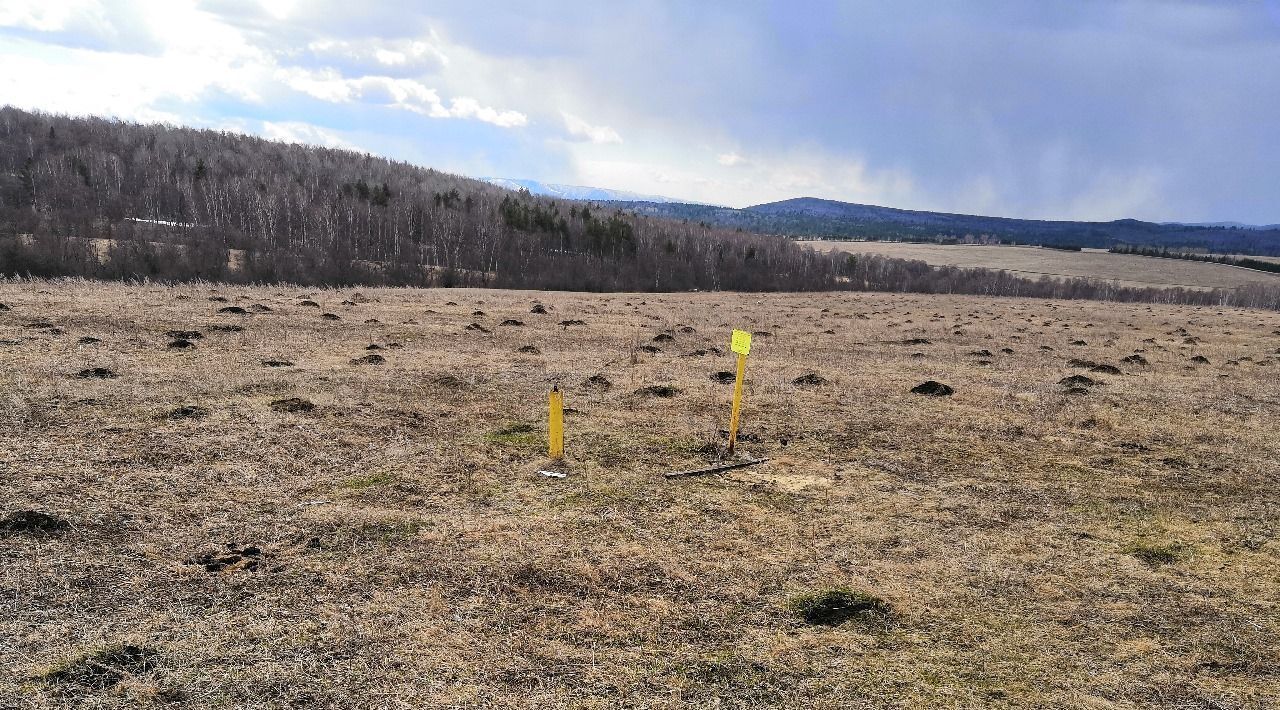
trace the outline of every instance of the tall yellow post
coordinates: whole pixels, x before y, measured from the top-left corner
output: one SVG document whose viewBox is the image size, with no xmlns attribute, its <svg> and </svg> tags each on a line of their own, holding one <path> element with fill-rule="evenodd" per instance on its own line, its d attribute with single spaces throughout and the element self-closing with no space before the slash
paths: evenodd
<svg viewBox="0 0 1280 710">
<path fill-rule="evenodd" d="M 557 386 L 552 389 L 549 395 L 549 405 L 548 456 L 552 459 L 562 459 L 564 454 L 563 443 L 563 397 Z"/>
<path fill-rule="evenodd" d="M 740 418 L 742 394 L 746 363 L 746 359 L 751 347 L 751 333 L 739 330 L 734 330 L 732 335 L 731 350 L 737 354 L 737 368 L 729 433 L 728 453 L 732 454 L 735 449 Z"/>
<path fill-rule="evenodd" d="M 739 424 L 743 384 L 746 361 L 746 355 L 737 354 L 737 374 L 735 384 L 729 434 L 728 450 L 731 455 L 734 451 Z"/>
</svg>

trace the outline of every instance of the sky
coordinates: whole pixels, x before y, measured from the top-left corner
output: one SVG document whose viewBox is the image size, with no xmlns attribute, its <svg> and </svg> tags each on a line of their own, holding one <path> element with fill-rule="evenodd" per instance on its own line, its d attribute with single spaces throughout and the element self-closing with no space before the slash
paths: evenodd
<svg viewBox="0 0 1280 710">
<path fill-rule="evenodd" d="M 619 0 L 608 2 L 347 0 L 0 0 L 0 104 L 74 115 L 92 114 L 252 133 L 279 140 L 351 148 L 454 173 L 612 188 L 738 207 L 802 195 L 905 208 L 1031 218 L 1280 223 L 1280 0 L 917 0 L 881 1 Z"/>
</svg>

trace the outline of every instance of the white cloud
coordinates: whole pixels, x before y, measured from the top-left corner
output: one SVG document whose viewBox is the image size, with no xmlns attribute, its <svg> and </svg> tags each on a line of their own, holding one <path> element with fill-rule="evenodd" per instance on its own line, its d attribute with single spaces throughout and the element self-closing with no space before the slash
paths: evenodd
<svg viewBox="0 0 1280 710">
<path fill-rule="evenodd" d="M 451 60 L 435 43 L 421 40 L 395 40 L 387 41 L 375 39 L 355 40 L 322 39 L 309 42 L 305 54 L 316 63 L 323 65 L 335 65 L 342 69 L 371 73 L 392 71 L 417 74 L 439 71 L 449 66 Z"/>
<path fill-rule="evenodd" d="M 596 126 L 591 124 L 575 115 L 565 112 L 561 113 L 570 136 L 596 144 L 617 144 L 623 142 L 621 136 L 613 129 L 607 126 Z"/>
<path fill-rule="evenodd" d="M 481 105 L 475 99 L 468 97 L 458 97 L 451 100 L 451 104 L 446 116 L 457 118 L 472 118 L 501 127 L 517 127 L 526 125 L 528 121 L 525 115 L 514 110 L 500 111 Z"/>
<path fill-rule="evenodd" d="M 735 152 L 730 152 L 718 155 L 717 157 L 717 161 L 721 166 L 731 167 L 745 164 L 748 162 L 746 158 Z"/>
<path fill-rule="evenodd" d="M 333 103 L 346 103 L 360 101 L 409 111 L 433 118 L 474 119 L 504 128 L 524 126 L 528 121 L 526 114 L 511 110 L 500 110 L 480 104 L 476 99 L 469 97 L 454 97 L 446 107 L 436 91 L 415 80 L 380 76 L 367 76 L 356 78 L 346 78 L 331 70 L 312 71 L 294 67 L 276 71 L 276 76 L 289 87 L 318 99 Z"/>
<path fill-rule="evenodd" d="M 357 146 L 347 141 L 331 131 L 309 123 L 289 121 L 285 122 L 267 122 L 262 123 L 262 135 L 270 140 L 292 143 L 315 145 L 333 148 L 340 148 L 365 152 Z"/>
<path fill-rule="evenodd" d="M 260 4 L 264 10 L 276 20 L 283 20 L 293 13 L 297 6 L 299 0 L 259 0 Z"/>
<path fill-rule="evenodd" d="M 51 0 L 7 0 L 0 8 L 0 27 L 15 27 L 45 32 L 54 32 L 66 28 L 71 20 L 98 9 L 97 0 L 74 0 L 59 2 Z"/>
</svg>

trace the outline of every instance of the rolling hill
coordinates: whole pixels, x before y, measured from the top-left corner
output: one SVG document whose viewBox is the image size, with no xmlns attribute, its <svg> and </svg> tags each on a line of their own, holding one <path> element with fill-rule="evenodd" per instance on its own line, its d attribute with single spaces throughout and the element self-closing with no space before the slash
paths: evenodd
<svg viewBox="0 0 1280 710">
<path fill-rule="evenodd" d="M 1033 220 L 910 210 L 805 197 L 758 205 L 740 209 L 683 203 L 624 202 L 615 204 L 637 213 L 692 221 L 716 227 L 799 237 L 830 239 L 856 239 L 947 242 L 952 241 L 998 242 L 1052 246 L 1107 248 L 1121 244 L 1254 255 L 1280 255 L 1280 228 L 1252 228 L 1232 226 L 1165 224 L 1128 219 L 1105 222 Z"/>
</svg>

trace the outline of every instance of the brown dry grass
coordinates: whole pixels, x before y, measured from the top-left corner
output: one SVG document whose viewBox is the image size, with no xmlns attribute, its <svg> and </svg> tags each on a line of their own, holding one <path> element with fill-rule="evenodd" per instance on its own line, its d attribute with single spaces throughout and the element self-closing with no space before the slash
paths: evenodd
<svg viewBox="0 0 1280 710">
<path fill-rule="evenodd" d="M 217 316 L 210 288 L 36 282 L 0 284 L 0 352 L 0 514 L 36 508 L 69 521 L 69 531 L 0 534 L 0 707 L 388 707 L 1273 707 L 1280 692 L 1280 557 L 1279 314 L 1181 307 L 893 295 L 604 295 L 458 290 L 363 289 L 370 301 L 342 307 L 349 292 L 308 291 L 323 308 L 299 307 L 296 288 L 219 288 L 232 304 L 266 303 L 273 313 Z M 668 482 L 660 472 L 697 464 L 727 418 L 729 389 L 707 375 L 732 368 L 730 355 L 682 356 L 727 342 L 730 326 L 762 331 L 749 362 L 744 431 L 760 440 L 745 447 L 771 463 L 731 474 Z M 882 623 L 807 627 L 792 608 L 797 597 L 837 586 L 879 596 L 893 611 Z M 569 479 L 541 478 L 544 393 L 554 382 L 566 389 Z M 1063 394 L 1068 357 L 1122 366 L 1088 395 Z M 83 659 L 123 657 L 121 644 L 142 648 L 148 663 L 96 685 Z M 214 573 L 191 561 L 231 543 L 263 549 L 256 571 L 241 563 Z M 167 329 L 206 331 L 191 351 L 167 351 Z M 956 387 L 950 399 L 915 396 L 907 390 L 928 378 Z M 351 365 L 373 343 L 398 342 L 383 365 Z M 311 414 L 276 413 L 268 403 L 292 396 L 315 402 Z M 671 383 L 684 391 L 670 400 L 633 397 L 636 388 Z M 207 407 L 205 420 L 163 419 L 180 404 Z M 675 335 L 656 355 L 634 351 L 664 329 Z M 118 371 L 118 379 L 78 379 L 72 374 L 97 365 Z M 584 389 L 582 380 L 601 372 L 615 383 L 609 392 Z M 1122 365 L 1120 358 L 1142 348 L 1150 367 Z M 830 381 L 813 388 L 790 384 L 811 371 Z M 216 323 L 242 324 L 242 334 L 208 331 Z M 22 326 L 47 319 L 65 334 Z M 271 358 L 293 360 L 294 368 L 262 367 Z"/>
<path fill-rule="evenodd" d="M 1118 282 L 1122 285 L 1140 287 L 1179 287 L 1201 289 L 1238 287 L 1250 283 L 1280 284 L 1280 275 L 1219 264 L 1112 253 L 1091 248 L 1076 252 L 1026 246 L 951 245 L 892 242 L 824 241 L 799 241 L 799 244 L 823 251 L 835 250 L 878 255 L 893 258 L 920 260 L 934 266 L 977 267 L 1009 271 L 1032 279 L 1044 276 L 1059 278 L 1089 278 Z"/>
</svg>

